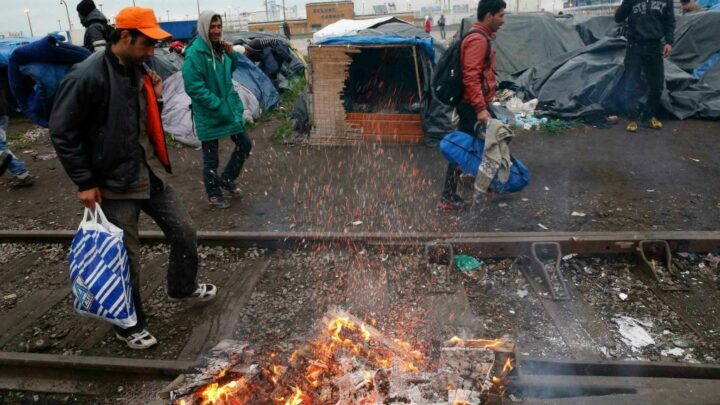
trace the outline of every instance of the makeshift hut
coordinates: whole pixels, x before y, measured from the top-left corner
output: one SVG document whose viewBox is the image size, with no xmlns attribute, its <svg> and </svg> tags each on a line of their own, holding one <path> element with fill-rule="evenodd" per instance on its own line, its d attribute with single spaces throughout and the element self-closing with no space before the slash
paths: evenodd
<svg viewBox="0 0 720 405">
<path fill-rule="evenodd" d="M 427 34 L 414 26 L 393 18 L 361 21 L 343 20 L 329 26 L 314 35 L 315 43 L 308 48 L 311 75 L 308 96 L 310 122 L 313 129 L 310 133 L 310 143 L 317 144 L 348 145 L 363 141 L 406 143 L 420 143 L 439 139 L 449 131 L 452 111 L 446 106 L 433 101 L 430 84 L 434 62 L 444 48 L 436 46 Z"/>
</svg>

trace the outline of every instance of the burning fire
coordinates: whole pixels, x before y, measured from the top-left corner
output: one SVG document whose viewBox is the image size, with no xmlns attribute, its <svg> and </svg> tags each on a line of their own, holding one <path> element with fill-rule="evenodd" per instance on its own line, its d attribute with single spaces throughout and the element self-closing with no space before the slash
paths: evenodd
<svg viewBox="0 0 720 405">
<path fill-rule="evenodd" d="M 269 357 L 268 363 L 258 375 L 259 380 L 251 379 L 249 383 L 244 376 L 227 382 L 221 382 L 228 379 L 226 370 L 220 373 L 218 380 L 195 393 L 197 400 L 194 404 L 213 405 L 264 403 L 278 405 L 309 405 L 315 403 L 326 403 L 330 398 L 337 403 L 338 381 L 351 381 L 349 385 L 357 395 L 351 402 L 361 404 L 378 403 L 380 389 L 389 387 L 388 376 L 392 373 L 416 373 L 425 367 L 425 357 L 409 343 L 398 339 L 390 339 L 385 337 L 371 325 L 339 315 L 328 322 L 322 335 L 306 347 L 294 351 L 284 363 L 275 358 L 274 354 Z M 508 358 L 499 374 L 486 383 L 494 393 L 504 394 L 508 374 L 513 368 L 512 359 Z M 504 344 L 503 340 L 464 340 L 454 336 L 447 344 L 458 347 L 492 348 Z M 458 397 L 454 404 L 459 405 L 467 404 Z"/>
</svg>

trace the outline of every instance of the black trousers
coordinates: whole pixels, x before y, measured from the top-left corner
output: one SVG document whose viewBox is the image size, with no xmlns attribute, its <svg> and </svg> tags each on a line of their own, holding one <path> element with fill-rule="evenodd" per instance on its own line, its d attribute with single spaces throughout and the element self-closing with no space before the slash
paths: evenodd
<svg viewBox="0 0 720 405">
<path fill-rule="evenodd" d="M 656 115 L 664 85 L 664 64 L 662 54 L 662 44 L 659 40 L 650 42 L 634 42 L 628 43 L 624 62 L 626 73 L 626 104 L 629 120 L 650 119 Z M 640 107 L 640 102 L 645 96 L 647 100 L 644 105 Z"/>
<path fill-rule="evenodd" d="M 475 125 L 477 122 L 477 113 L 472 105 L 462 102 L 457 106 L 457 111 L 459 118 L 458 130 L 470 134 L 474 134 L 475 129 Z M 457 193 L 458 180 L 462 172 L 458 164 L 451 162 L 448 165 L 442 193 L 442 197 L 449 197 Z M 492 111 L 488 110 L 493 115 Z"/>
</svg>

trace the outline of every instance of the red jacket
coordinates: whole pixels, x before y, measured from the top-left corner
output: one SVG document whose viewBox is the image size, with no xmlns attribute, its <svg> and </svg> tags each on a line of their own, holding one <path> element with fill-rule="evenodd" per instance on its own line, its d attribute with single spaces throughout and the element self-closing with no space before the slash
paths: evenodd
<svg viewBox="0 0 720 405">
<path fill-rule="evenodd" d="M 425 31 L 426 33 L 430 33 L 431 31 L 432 24 L 430 20 L 429 19 L 425 21 Z"/>
<path fill-rule="evenodd" d="M 473 106 L 478 113 L 486 109 L 488 104 L 492 101 L 496 93 L 495 62 L 495 51 L 493 48 L 490 55 L 490 63 L 486 65 L 485 61 L 488 43 L 484 36 L 479 33 L 474 33 L 467 36 L 463 41 L 461 48 L 461 62 L 463 75 L 464 95 L 463 101 Z M 471 28 L 481 30 L 486 34 L 488 38 L 493 38 L 494 36 L 490 29 L 480 22 L 476 22 Z"/>
</svg>

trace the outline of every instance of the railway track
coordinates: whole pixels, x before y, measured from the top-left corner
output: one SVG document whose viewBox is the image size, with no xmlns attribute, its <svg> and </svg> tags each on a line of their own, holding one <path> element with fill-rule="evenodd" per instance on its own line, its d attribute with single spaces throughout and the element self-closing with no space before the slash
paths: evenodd
<svg viewBox="0 0 720 405">
<path fill-rule="evenodd" d="M 201 354 L 220 340 L 231 337 L 241 309 L 248 301 L 256 285 L 271 264 L 272 257 L 245 259 L 240 266 L 231 259 L 212 265 L 227 270 L 216 276 L 230 293 L 221 298 L 207 318 L 197 318 L 180 347 L 174 348 L 170 357 L 159 353 L 155 356 L 171 360 L 34 353 L 0 352 L 0 390 L 103 395 L 117 380 L 170 382 L 191 368 Z M 288 233 L 199 232 L 199 243 L 206 246 L 275 249 L 313 249 L 319 245 L 330 245 L 342 248 L 380 248 L 384 251 L 422 250 L 430 244 L 448 244 L 456 252 L 468 252 L 480 258 L 513 257 L 530 254 L 533 244 L 558 243 L 563 253 L 636 255 L 640 240 L 666 240 L 672 250 L 702 254 L 720 250 L 720 232 L 514 233 L 408 234 Z M 614 387 L 616 393 L 632 389 L 604 379 L 621 376 L 638 379 L 654 378 L 668 386 L 667 378 L 700 381 L 698 387 L 705 391 L 720 390 L 715 381 L 720 379 L 720 366 L 651 362 L 609 362 L 575 344 L 582 337 L 563 336 L 576 360 L 543 359 L 520 355 L 521 376 L 516 383 L 517 387 L 536 391 L 542 387 L 541 378 L 548 377 L 559 391 L 558 375 L 582 379 L 591 392 L 605 392 L 599 386 Z M 21 278 L 39 264 L 57 276 L 57 288 L 30 292 L 23 302 L 0 314 L 0 342 L 5 350 L 37 322 L 53 315 L 53 310 L 63 305 L 69 294 L 64 282 L 64 263 L 43 263 L 42 253 L 37 252 L 14 261 L 0 271 L 0 281 L 7 282 Z M 55 349 L 78 348 L 88 351 L 104 344 L 110 330 L 105 324 L 77 322 L 67 334 L 55 340 Z M 55 243 L 68 244 L 74 235 L 73 231 L 0 231 L 0 243 L 46 244 Z M 568 312 L 593 318 L 576 294 L 573 299 L 565 301 L 548 300 L 545 308 L 557 327 L 562 330 Z M 144 275 L 145 301 L 161 286 L 164 275 L 161 270 Z M 163 243 L 164 237 L 158 232 L 143 232 L 140 237 L 148 244 Z M 149 258 L 143 266 L 160 269 L 167 258 L 161 254 Z M 682 314 L 689 324 L 697 324 L 698 320 L 689 310 Z"/>
</svg>

